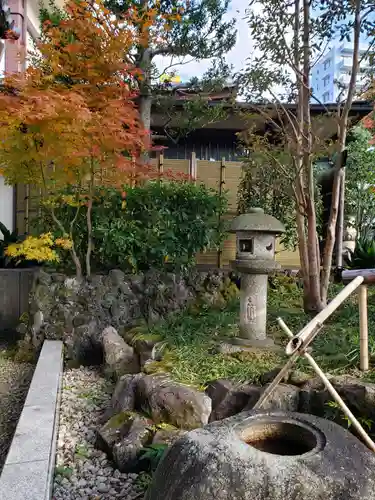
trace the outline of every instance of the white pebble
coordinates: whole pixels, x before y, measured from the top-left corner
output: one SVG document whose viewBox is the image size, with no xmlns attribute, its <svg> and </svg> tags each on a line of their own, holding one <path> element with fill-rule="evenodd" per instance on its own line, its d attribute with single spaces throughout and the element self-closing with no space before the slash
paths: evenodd
<svg viewBox="0 0 375 500">
<path fill-rule="evenodd" d="M 64 471 L 64 475 L 56 475 L 54 485 L 54 499 L 59 500 L 112 500 L 118 498 L 122 500 L 131 500 L 134 496 L 136 490 L 135 483 L 138 474 L 123 474 L 114 468 L 103 452 L 94 448 L 96 431 L 100 424 L 100 420 L 110 401 L 113 388 L 109 382 L 101 376 L 97 370 L 82 367 L 78 369 L 69 370 L 64 373 L 63 387 L 56 458 L 56 465 L 60 471 Z M 93 405 L 92 400 L 94 396 L 100 403 Z"/>
</svg>

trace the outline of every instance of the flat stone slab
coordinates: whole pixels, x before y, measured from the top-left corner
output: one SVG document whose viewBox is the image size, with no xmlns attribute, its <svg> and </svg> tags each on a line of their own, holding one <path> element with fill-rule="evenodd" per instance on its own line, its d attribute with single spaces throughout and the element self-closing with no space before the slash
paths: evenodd
<svg viewBox="0 0 375 500">
<path fill-rule="evenodd" d="M 59 397 L 60 393 L 63 368 L 63 344 L 59 341 L 52 341 L 46 340 L 43 345 L 25 403 L 7 457 L 0 479 L 0 499 L 13 500 L 49 500 L 51 496 L 51 488 L 54 471 L 56 438 L 57 434 Z"/>
<path fill-rule="evenodd" d="M 43 460 L 41 461 L 35 461 L 27 463 L 22 463 L 7 465 L 4 466 L 0 480 L 0 498 L 6 500 L 49 500 L 50 497 L 48 493 L 47 482 L 50 466 L 49 460 Z"/>
</svg>

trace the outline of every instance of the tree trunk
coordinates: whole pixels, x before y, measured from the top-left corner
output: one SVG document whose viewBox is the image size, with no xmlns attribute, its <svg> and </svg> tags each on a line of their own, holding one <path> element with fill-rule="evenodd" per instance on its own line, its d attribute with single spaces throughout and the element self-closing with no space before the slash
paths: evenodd
<svg viewBox="0 0 375 500">
<path fill-rule="evenodd" d="M 152 53 L 150 48 L 144 48 L 139 57 L 139 65 L 142 71 L 142 78 L 138 80 L 140 93 L 139 94 L 139 110 L 141 122 L 148 136 L 146 142 L 146 150 L 143 154 L 143 161 L 147 161 L 149 157 L 149 152 L 151 145 L 151 114 L 152 106 L 151 75 L 151 69 Z"/>
<path fill-rule="evenodd" d="M 306 196 L 307 226 L 307 249 L 309 268 L 309 289 L 304 292 L 304 307 L 306 312 L 319 312 L 323 307 L 320 294 L 320 262 L 318 262 L 319 256 L 317 252 L 317 227 L 315 201 L 315 185 L 313 172 L 312 153 L 312 133 L 310 109 L 310 59 L 311 55 L 310 38 L 310 4 L 309 0 L 303 0 L 303 56 L 302 97 L 303 119 L 302 125 L 303 171 L 306 182 L 307 191 Z"/>
<path fill-rule="evenodd" d="M 359 65 L 359 51 L 361 28 L 361 8 L 362 4 L 361 0 L 355 0 L 354 7 L 354 27 L 352 68 L 347 98 L 343 108 L 341 116 L 338 123 L 338 136 L 337 151 L 338 155 L 335 167 L 335 172 L 332 193 L 331 210 L 327 230 L 327 236 L 323 256 L 323 267 L 321 285 L 321 294 L 323 302 L 327 300 L 328 290 L 332 265 L 332 259 L 336 233 L 336 229 L 341 189 L 344 190 L 343 179 L 344 175 L 343 166 L 343 153 L 345 149 L 349 112 L 351 108 L 355 91 L 357 77 Z M 339 237 L 342 238 L 341 231 Z"/>
<path fill-rule="evenodd" d="M 321 293 L 322 299 L 326 301 L 328 292 L 332 262 L 333 252 L 335 241 L 336 225 L 338 213 L 338 206 L 340 194 L 342 170 L 341 169 L 335 172 L 332 190 L 330 214 L 326 234 L 323 255 L 323 264 L 321 286 Z"/>
<path fill-rule="evenodd" d="M 87 239 L 86 263 L 86 273 L 88 277 L 91 276 L 91 257 L 93 244 L 92 237 L 92 197 L 89 198 L 86 215 L 87 223 L 88 234 Z"/>
<path fill-rule="evenodd" d="M 75 248 L 74 241 L 72 233 L 72 228 L 78 216 L 79 210 L 77 208 L 76 215 L 71 223 L 71 230 L 69 234 L 72 244 L 70 251 L 71 256 L 76 269 L 76 276 L 79 281 L 81 281 L 83 276 L 82 271 L 82 266 L 79 258 Z M 53 220 L 56 225 L 61 231 L 63 235 L 67 233 L 63 225 L 56 215 L 53 207 L 49 210 L 51 210 L 51 215 Z"/>
<path fill-rule="evenodd" d="M 337 224 L 337 232 L 336 236 L 337 240 L 336 247 L 336 268 L 343 268 L 343 241 L 345 218 L 345 168 L 342 168 L 342 174 L 340 190 L 339 204 L 339 208 Z"/>
<path fill-rule="evenodd" d="M 151 127 L 151 115 L 152 99 L 152 95 L 149 93 L 143 93 L 140 95 L 139 102 L 139 109 L 140 117 L 143 127 L 144 125 L 145 130 L 149 132 Z"/>
<path fill-rule="evenodd" d="M 310 286 L 310 264 L 308 252 L 308 241 L 305 224 L 306 203 L 304 191 L 305 187 L 302 171 L 303 163 L 303 140 L 304 118 L 305 107 L 304 104 L 304 83 L 302 78 L 300 44 L 300 34 L 301 30 L 300 11 L 301 7 L 300 0 L 295 0 L 294 5 L 294 53 L 293 58 L 298 94 L 297 98 L 296 121 L 296 137 L 295 166 L 297 174 L 297 183 L 295 192 L 296 202 L 296 216 L 298 240 L 298 245 L 303 282 L 304 298 L 304 306 L 305 310 L 309 310 Z"/>
<path fill-rule="evenodd" d="M 319 312 L 327 305 L 322 301 L 320 291 L 320 267 L 318 261 L 319 255 L 317 251 L 317 239 L 316 222 L 315 205 L 313 200 L 309 200 L 308 207 L 308 219 L 307 223 L 308 229 L 307 240 L 307 244 L 309 260 L 309 268 L 310 272 L 309 279 L 310 286 L 308 296 L 304 295 L 305 312 L 310 312 L 315 313 Z"/>
<path fill-rule="evenodd" d="M 81 263 L 79 258 L 74 247 L 75 246 L 72 246 L 71 253 L 72 259 L 76 269 L 76 277 L 78 281 L 81 281 L 83 276 Z"/>
<path fill-rule="evenodd" d="M 304 290 L 308 291 L 310 287 L 309 276 L 309 265 L 307 249 L 307 241 L 305 228 L 304 223 L 304 216 L 300 212 L 300 208 L 297 204 L 296 216 L 297 228 L 298 241 L 298 245 L 303 282 L 304 286 Z"/>
<path fill-rule="evenodd" d="M 91 256 L 93 247 L 92 226 L 92 212 L 94 192 L 95 174 L 94 169 L 93 158 L 91 158 L 90 173 L 89 183 L 88 198 L 87 209 L 86 213 L 87 233 L 87 240 L 86 263 L 86 273 L 89 278 L 91 275 Z"/>
</svg>

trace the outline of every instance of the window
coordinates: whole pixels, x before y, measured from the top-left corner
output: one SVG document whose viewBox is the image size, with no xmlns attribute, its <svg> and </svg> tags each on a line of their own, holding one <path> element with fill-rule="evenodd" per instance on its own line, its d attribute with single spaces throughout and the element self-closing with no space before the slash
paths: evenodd
<svg viewBox="0 0 375 500">
<path fill-rule="evenodd" d="M 322 97 L 323 103 L 327 103 L 328 102 L 330 97 L 330 93 L 329 92 L 325 92 Z"/>
<path fill-rule="evenodd" d="M 324 62 L 324 70 L 326 70 L 330 67 L 331 63 L 331 61 L 332 60 L 328 59 Z"/>
<path fill-rule="evenodd" d="M 342 61 L 344 65 L 348 66 L 352 66 L 352 56 L 342 56 Z"/>
<path fill-rule="evenodd" d="M 254 252 L 254 240 L 252 239 L 242 239 L 240 240 L 239 241 L 239 249 L 241 253 L 249 253 L 253 254 Z"/>
<path fill-rule="evenodd" d="M 330 75 L 326 75 L 323 80 L 323 86 L 325 87 L 329 85 L 330 81 Z"/>
</svg>

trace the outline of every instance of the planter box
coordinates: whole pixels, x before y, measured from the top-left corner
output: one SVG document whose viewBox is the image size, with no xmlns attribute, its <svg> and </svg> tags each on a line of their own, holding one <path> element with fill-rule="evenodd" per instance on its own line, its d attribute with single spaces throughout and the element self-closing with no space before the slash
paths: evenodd
<svg viewBox="0 0 375 500">
<path fill-rule="evenodd" d="M 35 268 L 27 269 L 0 269 L 0 330 L 6 330 L 15 328 L 19 322 L 21 315 L 29 311 L 29 296 L 33 283 L 33 279 L 37 269 Z"/>
</svg>

